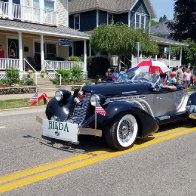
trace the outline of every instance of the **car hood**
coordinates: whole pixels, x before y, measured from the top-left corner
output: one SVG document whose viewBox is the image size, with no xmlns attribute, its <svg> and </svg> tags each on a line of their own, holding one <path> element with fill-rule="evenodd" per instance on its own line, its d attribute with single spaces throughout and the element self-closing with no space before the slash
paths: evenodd
<svg viewBox="0 0 196 196">
<path fill-rule="evenodd" d="M 95 94 L 100 94 L 106 96 L 110 96 L 132 94 L 142 94 L 150 92 L 151 86 L 151 84 L 147 83 L 133 83 L 129 82 L 131 83 L 104 83 L 91 85 L 87 85 L 82 88 L 83 91 L 88 93 Z"/>
</svg>

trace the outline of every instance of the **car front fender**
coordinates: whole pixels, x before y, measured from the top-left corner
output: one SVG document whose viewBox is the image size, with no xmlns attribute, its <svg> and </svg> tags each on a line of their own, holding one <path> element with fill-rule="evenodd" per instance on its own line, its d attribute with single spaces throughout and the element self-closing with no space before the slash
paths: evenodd
<svg viewBox="0 0 196 196">
<path fill-rule="evenodd" d="M 51 99 L 47 105 L 45 113 L 47 117 L 49 120 L 53 117 L 56 119 L 54 120 L 62 121 L 66 120 L 70 114 L 71 108 L 73 108 L 74 103 L 73 102 L 73 97 L 71 94 L 66 100 L 60 101 L 60 102 L 55 99 L 56 98 Z"/>
<path fill-rule="evenodd" d="M 106 110 L 107 116 L 105 123 L 106 125 L 110 124 L 114 121 L 121 115 L 129 113 L 135 116 L 137 120 L 139 128 L 138 137 L 142 138 L 147 136 L 152 133 L 157 131 L 159 128 L 158 123 L 155 118 L 145 111 L 137 106 L 135 104 L 123 101 L 116 101 L 118 102 L 113 102 L 109 103 Z"/>
</svg>

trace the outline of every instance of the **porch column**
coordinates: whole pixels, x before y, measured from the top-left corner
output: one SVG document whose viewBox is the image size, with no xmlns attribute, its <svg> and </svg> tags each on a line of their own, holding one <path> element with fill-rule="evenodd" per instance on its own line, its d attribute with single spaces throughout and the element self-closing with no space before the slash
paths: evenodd
<svg viewBox="0 0 196 196">
<path fill-rule="evenodd" d="M 168 56 L 169 64 L 169 69 L 171 65 L 171 46 L 169 46 L 169 58 Z"/>
<path fill-rule="evenodd" d="M 87 51 L 86 40 L 84 40 L 84 68 L 83 66 L 84 77 L 87 78 Z"/>
<path fill-rule="evenodd" d="M 129 11 L 128 16 L 128 27 L 132 26 L 131 25 L 131 18 L 130 20 L 131 16 L 131 11 Z"/>
<path fill-rule="evenodd" d="M 180 67 L 182 64 L 182 46 L 180 49 Z"/>
<path fill-rule="evenodd" d="M 41 40 L 40 44 L 41 56 L 41 70 L 45 69 L 44 64 L 44 37 L 42 33 L 41 36 Z"/>
<path fill-rule="evenodd" d="M 8 15 L 9 19 L 13 19 L 13 11 L 12 13 L 13 7 L 13 0 L 9 0 L 8 3 L 9 3 L 8 6 Z"/>
<path fill-rule="evenodd" d="M 19 64 L 20 78 L 22 78 L 22 74 L 24 70 L 23 69 L 23 53 L 22 38 L 22 32 L 18 32 L 19 40 Z"/>
</svg>

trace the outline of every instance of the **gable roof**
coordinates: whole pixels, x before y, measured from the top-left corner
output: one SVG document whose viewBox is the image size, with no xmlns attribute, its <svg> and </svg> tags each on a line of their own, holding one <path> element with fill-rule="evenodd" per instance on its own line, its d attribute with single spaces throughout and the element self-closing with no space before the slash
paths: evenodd
<svg viewBox="0 0 196 196">
<path fill-rule="evenodd" d="M 150 33 L 153 35 L 165 38 L 171 38 L 171 35 L 172 31 L 168 28 L 168 25 L 170 21 L 166 21 L 161 23 L 160 23 L 154 26 L 151 26 Z"/>
<path fill-rule="evenodd" d="M 139 0 L 70 0 L 69 3 L 69 13 L 71 14 L 83 12 L 87 11 L 92 10 L 98 9 L 107 11 L 115 13 L 119 13 L 128 12 L 134 7 Z M 148 10 L 152 17 L 153 18 L 155 17 L 155 13 L 150 0 L 143 0 Z"/>
</svg>

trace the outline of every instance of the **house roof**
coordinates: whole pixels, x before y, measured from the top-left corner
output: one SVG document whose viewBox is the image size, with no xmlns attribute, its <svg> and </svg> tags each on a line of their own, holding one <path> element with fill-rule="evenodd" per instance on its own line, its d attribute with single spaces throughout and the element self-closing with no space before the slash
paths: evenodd
<svg viewBox="0 0 196 196">
<path fill-rule="evenodd" d="M 152 26 L 150 31 L 152 35 L 159 36 L 164 38 L 168 38 L 172 37 L 170 36 L 172 32 L 168 27 L 168 23 L 171 21 L 166 21 L 164 22 L 163 22 L 154 26 Z"/>
<path fill-rule="evenodd" d="M 73 0 L 69 1 L 69 13 L 72 14 L 86 11 L 98 9 L 112 12 L 117 13 L 129 12 L 136 4 L 139 0 L 99 0 Z M 144 2 L 148 10 L 151 14 L 152 18 L 156 17 L 155 16 L 155 13 L 150 0 L 144 0 Z"/>
<path fill-rule="evenodd" d="M 155 36 L 151 35 L 153 40 L 159 45 L 168 46 L 174 47 L 185 46 L 189 46 L 187 44 L 179 42 L 169 39 L 157 36 Z"/>
<path fill-rule="evenodd" d="M 0 28 L 1 30 L 20 31 L 26 33 L 41 34 L 51 36 L 60 37 L 64 37 L 72 39 L 79 40 L 89 39 L 89 37 L 88 35 L 84 33 L 70 28 L 62 25 L 57 26 L 59 27 L 49 26 L 43 25 L 30 23 L 17 21 L 10 20 L 4 19 L 0 19 Z"/>
</svg>

